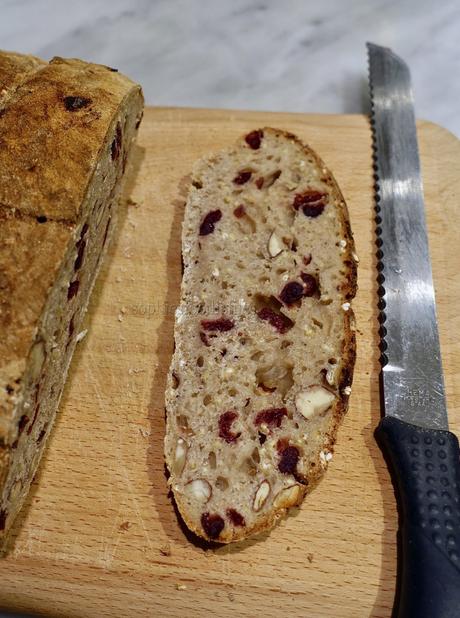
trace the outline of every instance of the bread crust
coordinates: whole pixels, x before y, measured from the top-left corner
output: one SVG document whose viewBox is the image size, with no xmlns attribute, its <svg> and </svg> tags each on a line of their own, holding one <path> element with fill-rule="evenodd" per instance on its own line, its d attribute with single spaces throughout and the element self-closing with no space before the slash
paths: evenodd
<svg viewBox="0 0 460 618">
<path fill-rule="evenodd" d="M 120 108 L 134 99 L 136 109 L 142 99 L 141 87 L 111 68 L 74 59 L 54 58 L 48 63 L 32 56 L 0 51 L 0 385 L 0 492 L 3 486 L 18 435 L 18 420 L 15 412 L 22 401 L 23 378 L 43 316 L 44 309 L 65 257 L 74 250 L 81 221 L 84 201 L 101 157 L 101 153 L 112 133 Z"/>
<path fill-rule="evenodd" d="M 350 306 L 344 313 L 344 334 L 341 361 L 337 369 L 338 397 L 333 407 L 330 424 L 315 464 L 302 479 L 297 496 L 292 501 L 269 511 L 252 526 L 246 527 L 225 527 L 218 537 L 218 542 L 227 543 L 238 541 L 271 529 L 287 512 L 293 506 L 300 505 L 307 494 L 311 492 L 321 479 L 327 467 L 327 462 L 321 460 L 320 452 L 324 450 L 332 453 L 339 426 L 348 409 L 349 389 L 352 383 L 356 352 L 356 342 L 353 310 Z M 293 134 L 283 130 L 264 127 L 261 131 L 266 135 L 282 136 L 300 146 L 307 157 L 313 158 L 316 164 L 322 171 L 322 176 L 334 198 L 340 202 L 339 219 L 343 239 L 347 242 L 341 255 L 345 272 L 344 281 L 341 292 L 344 303 L 350 303 L 355 296 L 357 289 L 357 260 L 352 232 L 349 220 L 349 213 L 344 198 L 334 177 L 317 153 Z M 215 540 L 207 536 L 188 511 L 186 504 L 182 503 L 180 495 L 175 493 L 174 498 L 182 518 L 189 529 L 197 535 L 211 541 Z M 169 386 L 165 397 L 167 406 L 173 403 L 174 392 Z M 172 462 L 166 457 L 167 469 L 172 470 Z"/>
</svg>

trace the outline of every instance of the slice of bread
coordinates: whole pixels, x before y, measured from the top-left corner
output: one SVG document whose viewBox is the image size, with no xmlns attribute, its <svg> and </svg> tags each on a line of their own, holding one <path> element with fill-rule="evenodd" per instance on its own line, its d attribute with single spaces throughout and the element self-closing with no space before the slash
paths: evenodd
<svg viewBox="0 0 460 618">
<path fill-rule="evenodd" d="M 272 527 L 290 506 L 299 504 L 323 474 L 330 460 L 338 426 L 346 410 L 351 387 L 355 353 L 353 314 L 350 303 L 356 292 L 356 258 L 345 201 L 334 179 L 316 154 L 291 134 L 269 127 L 246 134 L 234 147 L 196 163 L 185 211 L 182 251 L 184 267 L 180 304 L 176 312 L 175 346 L 166 393 L 167 421 L 165 454 L 174 496 L 182 517 L 193 532 L 209 540 L 232 542 Z"/>
<path fill-rule="evenodd" d="M 115 225 L 123 175 L 142 112 L 143 101 L 140 87 L 113 69 L 72 59 L 55 58 L 49 63 L 30 56 L 0 52 L 0 442 L 0 539 L 5 536 L 26 497 L 52 427 L 70 361 L 80 334 L 82 320 L 95 279 Z"/>
</svg>

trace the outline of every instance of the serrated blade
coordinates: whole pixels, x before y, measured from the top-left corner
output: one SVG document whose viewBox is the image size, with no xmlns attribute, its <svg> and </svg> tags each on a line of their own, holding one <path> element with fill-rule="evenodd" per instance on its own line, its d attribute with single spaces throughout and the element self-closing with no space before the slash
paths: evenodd
<svg viewBox="0 0 460 618">
<path fill-rule="evenodd" d="M 424 209 L 423 189 L 420 168 L 410 73 L 405 62 L 389 49 L 368 43 L 369 63 L 369 80 L 372 110 L 376 188 L 379 277 L 381 295 L 382 377 L 384 408 L 385 414 L 419 426 L 437 429 L 447 429 L 448 425 L 437 322 L 434 291 Z"/>
</svg>

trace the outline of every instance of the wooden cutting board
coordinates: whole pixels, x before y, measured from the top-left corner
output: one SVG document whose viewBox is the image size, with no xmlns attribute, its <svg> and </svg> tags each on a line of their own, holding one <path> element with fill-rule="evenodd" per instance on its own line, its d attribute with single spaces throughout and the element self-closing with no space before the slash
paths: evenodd
<svg viewBox="0 0 460 618">
<path fill-rule="evenodd" d="M 89 331 L 75 355 L 56 426 L 29 499 L 14 529 L 14 543 L 7 558 L 0 560 L 0 606 L 11 609 L 40 612 L 55 616 L 236 617 L 243 616 L 329 618 L 389 617 L 395 589 L 397 516 L 393 488 L 372 432 L 379 421 L 376 285 L 370 131 L 367 118 L 360 116 L 328 116 L 177 109 L 146 109 L 129 186 L 131 202 L 124 208 L 118 234 L 93 295 L 88 318 Z M 355 304 L 358 333 L 358 353 L 350 410 L 339 433 L 334 458 L 323 481 L 302 506 L 269 535 L 208 551 L 190 541 L 180 526 L 167 491 L 162 454 L 165 378 L 172 350 L 173 316 L 178 299 L 180 276 L 180 235 L 186 178 L 196 157 L 232 144 L 238 135 L 265 124 L 293 131 L 316 149 L 336 176 L 348 203 L 359 256 L 359 291 Z M 459 208 L 460 202 L 460 142 L 445 130 L 431 123 L 419 122 L 419 134 L 446 385 L 452 431 L 460 432 L 460 310 Z"/>
</svg>

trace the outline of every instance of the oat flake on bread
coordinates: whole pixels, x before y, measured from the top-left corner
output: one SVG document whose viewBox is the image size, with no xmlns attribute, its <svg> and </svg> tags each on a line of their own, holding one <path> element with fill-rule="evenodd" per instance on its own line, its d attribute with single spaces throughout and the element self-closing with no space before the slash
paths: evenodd
<svg viewBox="0 0 460 618">
<path fill-rule="evenodd" d="M 228 543 L 271 528 L 290 506 L 298 505 L 322 476 L 330 460 L 338 426 L 346 411 L 355 358 L 354 318 L 350 303 L 356 292 L 356 260 L 346 204 L 337 183 L 315 152 L 290 133 L 270 127 L 252 131 L 237 141 L 236 146 L 198 161 L 194 167 L 183 222 L 182 249 L 184 268 L 180 304 L 176 313 L 175 345 L 166 392 L 167 421 L 165 455 L 175 500 L 187 527 L 205 539 Z"/>
</svg>

